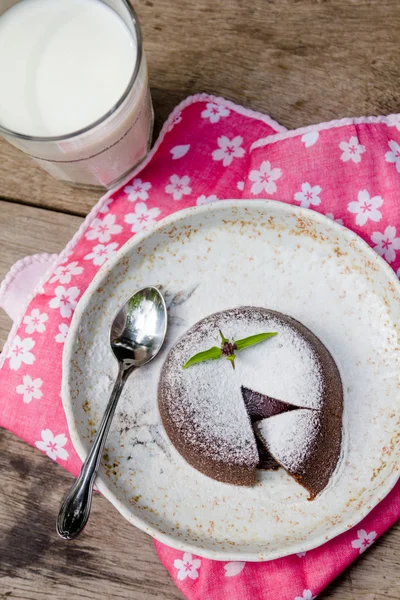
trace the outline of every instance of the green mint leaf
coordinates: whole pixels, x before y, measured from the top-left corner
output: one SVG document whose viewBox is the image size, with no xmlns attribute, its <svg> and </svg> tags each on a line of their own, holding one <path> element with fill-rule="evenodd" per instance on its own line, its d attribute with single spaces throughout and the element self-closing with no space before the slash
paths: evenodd
<svg viewBox="0 0 400 600">
<path fill-rule="evenodd" d="M 227 360 L 231 362 L 233 369 L 235 369 L 235 361 L 234 363 L 236 356 L 234 354 L 233 355 L 229 355 L 225 357 Z"/>
<path fill-rule="evenodd" d="M 222 344 L 223 346 L 225 343 L 229 343 L 229 339 L 225 338 L 221 330 L 219 330 L 220 336 L 221 336 Z"/>
<path fill-rule="evenodd" d="M 222 342 L 222 347 L 213 347 L 207 350 L 194 355 L 186 363 L 182 368 L 185 369 L 195 364 L 209 360 L 215 360 L 220 358 L 224 355 L 226 359 L 231 362 L 233 369 L 235 369 L 235 350 L 239 351 L 247 347 L 250 347 L 276 335 L 277 335 L 277 332 L 271 332 L 258 334 L 236 341 L 231 344 L 228 339 L 224 337 L 222 331 L 219 331 Z"/>
<path fill-rule="evenodd" d="M 198 353 L 190 358 L 185 364 L 182 368 L 185 369 L 189 367 L 194 364 L 209 360 L 213 360 L 218 359 L 222 356 L 222 349 L 217 347 L 213 347 L 205 351 Z"/>
<path fill-rule="evenodd" d="M 235 347 L 238 351 L 251 346 L 255 345 L 264 341 L 265 340 L 275 336 L 278 332 L 271 332 L 267 333 L 263 333 L 251 336 L 234 342 Z"/>
</svg>

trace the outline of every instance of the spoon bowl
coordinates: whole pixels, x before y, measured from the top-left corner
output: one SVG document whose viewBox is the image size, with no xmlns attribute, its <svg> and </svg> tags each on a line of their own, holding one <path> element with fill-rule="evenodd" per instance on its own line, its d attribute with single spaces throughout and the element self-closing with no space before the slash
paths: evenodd
<svg viewBox="0 0 400 600">
<path fill-rule="evenodd" d="M 83 465 L 79 476 L 61 504 L 56 526 L 58 534 L 63 538 L 69 540 L 76 538 L 86 525 L 90 512 L 93 488 L 107 436 L 116 407 L 123 388 L 127 379 L 132 372 L 151 361 L 159 352 L 164 342 L 167 326 L 167 310 L 163 296 L 157 288 L 151 286 L 139 290 L 125 302 L 114 318 L 110 330 L 110 343 L 111 349 L 119 365 L 118 375 L 108 403 L 89 453 Z"/>
<path fill-rule="evenodd" d="M 114 319 L 110 329 L 110 342 L 111 348 L 118 362 L 122 362 L 125 366 L 138 368 L 151 361 L 158 353 L 164 341 L 167 324 L 167 313 L 164 298 L 156 287 L 147 287 L 135 293 L 119 310 Z"/>
</svg>

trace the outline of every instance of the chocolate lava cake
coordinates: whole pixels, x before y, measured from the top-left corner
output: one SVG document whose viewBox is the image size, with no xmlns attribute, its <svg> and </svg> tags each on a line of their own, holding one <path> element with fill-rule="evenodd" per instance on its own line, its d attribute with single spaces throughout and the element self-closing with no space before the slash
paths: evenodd
<svg viewBox="0 0 400 600">
<path fill-rule="evenodd" d="M 169 352 L 161 372 L 158 390 L 158 403 L 163 424 L 171 441 L 181 455 L 195 468 L 216 480 L 237 485 L 253 486 L 256 482 L 257 468 L 274 469 L 282 467 L 299 483 L 308 490 L 311 500 L 326 487 L 335 468 L 341 452 L 343 396 L 340 374 L 332 357 L 320 340 L 302 324 L 289 316 L 263 308 L 242 307 L 213 314 L 201 320 L 188 330 Z M 220 331 L 232 341 L 265 332 L 277 332 L 276 336 L 239 352 L 235 361 L 236 369 L 224 358 L 202 362 L 183 369 L 183 365 L 195 354 L 220 344 Z"/>
</svg>

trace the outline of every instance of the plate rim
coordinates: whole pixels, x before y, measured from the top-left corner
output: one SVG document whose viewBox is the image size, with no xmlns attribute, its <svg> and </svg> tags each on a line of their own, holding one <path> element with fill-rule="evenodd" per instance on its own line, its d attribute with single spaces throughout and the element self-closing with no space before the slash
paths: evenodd
<svg viewBox="0 0 400 600">
<path fill-rule="evenodd" d="M 89 300 L 97 288 L 99 282 L 107 272 L 111 272 L 123 256 L 131 252 L 137 246 L 167 226 L 175 224 L 193 215 L 199 215 L 214 211 L 232 210 L 236 206 L 243 208 L 248 207 L 264 209 L 269 206 L 306 217 L 317 223 L 328 223 L 346 243 L 354 242 L 362 252 L 367 253 L 369 259 L 377 264 L 379 269 L 383 271 L 400 294 L 400 281 L 388 263 L 369 246 L 369 244 L 353 231 L 344 226 L 313 210 L 271 199 L 256 200 L 248 199 L 228 199 L 199 206 L 190 207 L 171 213 L 148 228 L 132 236 L 117 252 L 111 259 L 101 266 L 79 300 L 71 321 L 62 356 L 62 376 L 61 395 L 63 407 L 66 417 L 71 442 L 80 459 L 84 460 L 88 454 L 82 444 L 72 408 L 72 404 L 67 383 L 69 378 L 73 348 L 80 322 Z M 356 517 L 342 522 L 308 542 L 304 541 L 294 545 L 289 551 L 281 550 L 258 552 L 225 551 L 200 548 L 192 543 L 184 543 L 146 523 L 144 519 L 132 513 L 107 485 L 107 480 L 103 479 L 101 473 L 96 480 L 96 487 L 129 523 L 148 534 L 156 540 L 176 550 L 187 552 L 208 559 L 227 562 L 232 561 L 263 562 L 276 559 L 317 548 L 359 524 L 392 490 L 400 478 L 400 474 L 395 471 L 387 480 L 376 501 L 370 502 L 356 513 Z"/>
</svg>

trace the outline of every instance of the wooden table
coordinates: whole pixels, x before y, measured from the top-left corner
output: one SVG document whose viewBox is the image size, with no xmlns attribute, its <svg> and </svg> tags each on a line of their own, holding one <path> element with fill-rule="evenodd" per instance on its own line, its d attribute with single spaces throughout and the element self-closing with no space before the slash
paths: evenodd
<svg viewBox="0 0 400 600">
<path fill-rule="evenodd" d="M 201 91 L 219 95 L 268 114 L 288 128 L 350 116 L 389 114 L 400 111 L 400 62 L 398 58 L 400 31 L 400 6 L 397 0 L 222 0 L 139 0 L 135 5 L 142 24 L 156 116 L 156 132 L 176 103 L 188 95 Z M 67 544 L 58 540 L 53 528 L 60 499 L 72 480 L 69 474 L 7 432 L 0 433 L 0 599 L 95 599 L 176 600 L 182 597 L 159 562 L 150 538 L 127 524 L 104 498 L 96 497 L 92 516 L 85 534 L 77 544 Z M 59 252 L 69 240 L 97 199 L 97 193 L 76 190 L 53 180 L 14 148 L 0 140 L 0 280 L 17 259 L 36 252 Z M 393 528 L 327 589 L 319 598 L 345 600 L 400 599 L 400 530 L 398 526 Z M 2 313 L 0 317 L 0 344 L 4 343 L 11 321 Z"/>
</svg>

